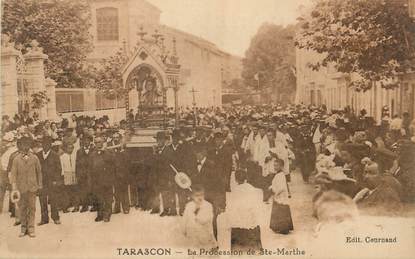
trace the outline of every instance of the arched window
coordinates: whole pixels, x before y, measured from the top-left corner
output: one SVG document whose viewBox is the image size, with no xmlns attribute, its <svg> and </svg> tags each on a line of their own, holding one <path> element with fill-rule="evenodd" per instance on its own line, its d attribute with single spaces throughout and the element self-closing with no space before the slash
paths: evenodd
<svg viewBox="0 0 415 259">
<path fill-rule="evenodd" d="M 97 26 L 97 39 L 100 40 L 118 40 L 119 38 L 118 14 L 118 8 L 106 7 L 104 8 L 100 8 L 96 10 Z"/>
</svg>

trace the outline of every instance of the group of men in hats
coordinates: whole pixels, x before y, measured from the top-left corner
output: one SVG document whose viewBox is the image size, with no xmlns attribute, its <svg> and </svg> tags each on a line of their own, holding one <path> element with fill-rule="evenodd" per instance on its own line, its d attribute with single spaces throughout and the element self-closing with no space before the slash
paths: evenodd
<svg viewBox="0 0 415 259">
<path fill-rule="evenodd" d="M 2 164 L 1 183 L 10 181 L 13 200 L 18 200 L 15 213 L 21 228 L 21 235 L 34 236 L 34 215 L 36 195 L 39 196 L 41 212 L 40 225 L 49 223 L 49 214 L 55 224 L 60 224 L 59 211 L 66 212 L 73 206 L 72 212 L 97 211 L 96 221 L 109 222 L 113 213 L 129 213 L 132 206 L 164 217 L 182 215 L 190 198 L 190 190 L 185 183 L 190 180 L 191 184 L 203 187 L 206 200 L 212 204 L 215 218 L 226 209 L 226 192 L 230 192 L 232 171 L 246 171 L 248 183 L 264 190 L 264 202 L 267 198 L 266 191 L 270 187 L 275 172 L 269 176 L 272 169 L 268 170 L 270 151 L 274 151 L 280 161 L 281 169 L 289 182 L 291 166 L 298 166 L 306 183 L 315 168 L 317 155 L 332 150 L 337 150 L 334 162 L 340 166 L 347 164 L 351 178 L 355 179 L 359 187 L 365 185 L 363 157 L 376 157 L 381 171 L 392 168 L 388 160 L 399 161 L 402 173 L 397 176 L 411 183 L 406 189 L 410 190 L 413 185 L 413 163 L 410 155 L 397 158 L 385 134 L 384 143 L 364 134 L 371 134 L 374 123 L 363 114 L 357 119 L 347 110 L 328 113 L 324 108 L 286 107 L 255 107 L 232 108 L 225 112 L 221 110 L 209 111 L 198 109 L 195 118 L 195 126 L 177 128 L 158 132 L 156 136 L 157 145 L 151 152 L 143 153 L 127 150 L 124 144 L 133 130 L 123 123 L 121 129 L 107 130 L 101 128 L 108 120 L 104 120 L 92 127 L 78 120 L 76 128 L 67 127 L 63 129 L 64 135 L 58 141 L 47 135 L 38 140 L 39 146 L 33 145 L 33 139 L 26 136 L 18 139 L 17 144 L 6 148 L 1 160 Z M 2 140 L 13 143 L 14 137 L 5 133 Z M 413 143 L 408 140 L 406 150 L 413 155 Z M 0 203 L 5 193 L 5 184 L 0 184 Z M 375 156 L 371 153 L 374 149 L 370 145 L 377 147 Z M 187 177 L 176 177 L 184 173 Z"/>
<path fill-rule="evenodd" d="M 177 129 L 173 130 L 170 137 L 164 132 L 157 133 L 157 148 L 155 158 L 157 162 L 153 163 L 153 171 L 149 174 L 158 179 L 156 183 L 156 191 L 154 193 L 156 200 L 159 192 L 161 194 L 162 206 L 161 216 L 167 216 L 182 215 L 186 204 L 189 200 L 190 196 L 190 190 L 181 188 L 176 182 L 175 177 L 176 171 L 185 173 L 190 179 L 192 184 L 200 184 L 204 186 L 206 194 L 207 200 L 212 203 L 217 212 L 224 209 L 225 203 L 225 193 L 229 187 L 230 176 L 232 168 L 232 147 L 224 145 L 224 136 L 220 131 L 212 135 L 204 128 L 201 127 L 196 129 L 196 135 L 192 138 L 188 138 L 183 131 Z M 158 212 L 159 202 L 153 204 L 153 213 Z M 176 204 L 176 193 L 178 198 L 178 204 Z"/>
<path fill-rule="evenodd" d="M 194 138 L 189 138 L 189 129 L 175 129 L 171 131 L 162 131 L 157 133 L 157 146 L 152 154 L 138 164 L 134 163 L 137 153 L 126 151 L 123 138 L 129 138 L 117 132 L 108 137 L 103 134 L 82 134 L 79 138 L 74 137 L 73 130 L 67 129 L 68 133 L 58 144 L 49 135 L 37 140 L 41 147 L 35 147 L 33 139 L 29 137 L 19 138 L 14 149 L 8 148 L 2 157 L 2 163 L 6 178 L 9 173 L 12 194 L 19 200 L 16 207 L 16 225 L 21 224 L 21 236 L 27 235 L 34 236 L 34 222 L 36 196 L 39 196 L 41 215 L 39 225 L 49 224 L 49 215 L 55 224 L 61 224 L 60 212 L 67 213 L 72 206 L 72 212 L 98 211 L 95 221 L 109 222 L 113 213 L 129 213 L 130 206 L 164 216 L 182 215 L 186 204 L 190 198 L 190 191 L 179 186 L 175 180 L 176 171 L 185 173 L 193 183 L 203 185 L 206 191 L 206 197 L 213 205 L 218 214 L 225 206 L 225 192 L 229 189 L 232 166 L 232 147 L 224 142 L 225 138 L 221 131 L 211 134 L 209 127 L 197 127 Z"/>
</svg>

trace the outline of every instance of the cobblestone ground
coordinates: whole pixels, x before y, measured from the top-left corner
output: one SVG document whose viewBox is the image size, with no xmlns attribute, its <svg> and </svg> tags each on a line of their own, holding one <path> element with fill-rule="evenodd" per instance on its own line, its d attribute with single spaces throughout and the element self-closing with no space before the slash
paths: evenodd
<svg viewBox="0 0 415 259">
<path fill-rule="evenodd" d="M 162 218 L 148 213 L 133 209 L 130 214 L 126 215 L 121 214 L 113 215 L 110 223 L 94 223 L 95 213 L 75 213 L 61 214 L 62 225 L 49 224 L 40 227 L 36 226 L 36 238 L 18 238 L 20 227 L 13 227 L 13 222 L 7 213 L 0 214 L 0 258 L 10 258 L 10 253 L 22 257 L 38 258 L 51 257 L 72 258 L 76 256 L 103 258 L 114 257 L 118 255 L 117 248 L 135 248 L 158 247 L 172 248 L 172 253 L 178 258 L 187 257 L 186 249 L 179 249 L 187 246 L 181 235 L 181 222 L 180 217 L 166 217 Z M 312 216 L 312 205 L 311 200 L 314 186 L 302 183 L 301 175 L 297 172 L 293 172 L 290 186 L 292 197 L 290 203 L 294 225 L 294 231 L 288 235 L 275 234 L 268 228 L 271 205 L 264 205 L 264 222 L 261 227 L 263 247 L 268 249 L 285 248 L 304 248 L 312 236 L 316 221 Z M 405 216 L 415 217 L 415 206 L 406 208 Z M 38 206 L 36 214 L 36 223 L 40 218 L 40 211 Z"/>
</svg>

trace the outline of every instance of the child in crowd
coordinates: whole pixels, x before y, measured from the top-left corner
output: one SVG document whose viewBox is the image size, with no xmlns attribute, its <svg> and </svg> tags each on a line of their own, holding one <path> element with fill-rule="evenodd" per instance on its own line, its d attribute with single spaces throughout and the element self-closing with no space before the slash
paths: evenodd
<svg viewBox="0 0 415 259">
<path fill-rule="evenodd" d="M 203 186 L 199 185 L 192 186 L 192 196 L 191 194 L 192 201 L 186 204 L 183 217 L 184 223 L 184 234 L 187 240 L 192 244 L 194 248 L 202 248 L 207 249 L 216 248 L 217 246 L 213 231 L 213 208 L 211 204 L 205 200 L 205 194 Z"/>
</svg>

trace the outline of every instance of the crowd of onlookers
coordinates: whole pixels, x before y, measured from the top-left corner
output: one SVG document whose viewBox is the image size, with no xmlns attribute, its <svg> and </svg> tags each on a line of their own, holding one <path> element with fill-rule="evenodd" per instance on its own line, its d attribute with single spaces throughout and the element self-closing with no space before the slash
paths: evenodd
<svg viewBox="0 0 415 259">
<path fill-rule="evenodd" d="M 109 222 L 112 214 L 129 213 L 132 207 L 163 216 L 182 215 L 187 223 L 187 236 L 203 235 L 201 246 L 214 246 L 219 237 L 217 224 L 226 224 L 234 230 L 247 228 L 255 230 L 258 225 L 255 220 L 258 202 L 241 202 L 238 197 L 260 197 L 260 203 L 272 204 L 270 227 L 277 233 L 286 234 L 294 229 L 290 208 L 290 197 L 291 173 L 297 168 L 301 173 L 303 181 L 317 185 L 319 191 L 313 198 L 316 218 L 322 219 L 332 212 L 325 211 L 325 204 L 338 200 L 355 204 L 361 211 L 378 215 L 398 215 L 404 203 L 415 201 L 415 123 L 406 112 L 401 116 L 395 115 L 391 117 L 387 108 L 382 109 L 381 120 L 377 121 L 363 110 L 357 113 L 349 107 L 339 110 L 328 111 L 324 105 L 320 107 L 297 105 L 286 106 L 274 105 L 252 106 L 243 106 L 199 108 L 179 108 L 179 122 L 171 122 L 175 117 L 171 110 L 167 114 L 167 128 L 159 130 L 154 137 L 155 146 L 148 149 L 128 149 L 125 145 L 135 133 L 137 116 L 132 111 L 128 112 L 125 120 L 115 123 L 106 116 L 100 118 L 73 115 L 69 119 L 39 120 L 39 115 L 26 112 L 10 118 L 6 115 L 2 117 L 2 127 L 0 206 L 1 211 L 6 190 L 10 190 L 10 200 L 19 200 L 18 204 L 10 202 L 9 206 L 10 214 L 16 218 L 16 225 L 22 224 L 22 236 L 26 234 L 34 236 L 33 213 L 24 218 L 22 211 L 33 211 L 33 197 L 39 196 L 41 211 L 40 226 L 49 222 L 49 206 L 53 223 L 60 224 L 59 213 L 97 211 L 96 221 Z M 21 170 L 28 170 L 32 173 L 31 186 L 22 185 Z M 31 160 L 36 161 L 30 170 L 22 165 Z M 226 194 L 232 189 L 232 176 L 236 183 L 227 201 Z M 243 208 L 244 213 L 235 218 L 238 208 Z M 176 179 L 180 172 L 186 173 L 182 179 Z"/>
</svg>

